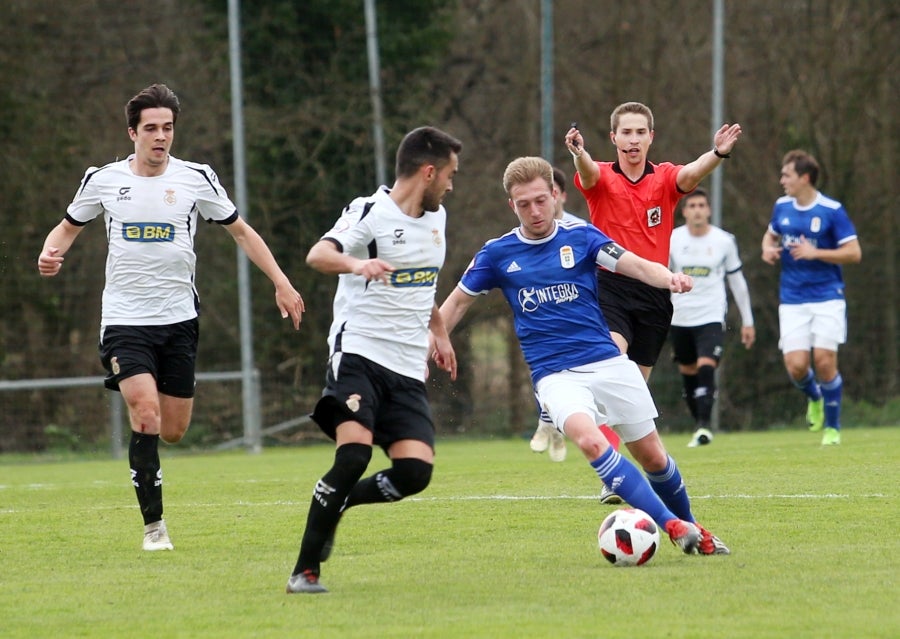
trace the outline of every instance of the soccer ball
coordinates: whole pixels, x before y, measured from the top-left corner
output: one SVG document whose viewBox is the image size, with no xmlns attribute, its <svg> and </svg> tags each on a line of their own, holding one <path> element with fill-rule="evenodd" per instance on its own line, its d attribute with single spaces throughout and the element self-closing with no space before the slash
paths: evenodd
<svg viewBox="0 0 900 639">
<path fill-rule="evenodd" d="M 654 555 L 659 545 L 660 537 L 657 525 L 646 513 L 638 509 L 625 508 L 614 511 L 605 518 L 598 531 L 598 542 L 601 555 L 614 566 L 637 566 L 647 563 Z"/>
</svg>

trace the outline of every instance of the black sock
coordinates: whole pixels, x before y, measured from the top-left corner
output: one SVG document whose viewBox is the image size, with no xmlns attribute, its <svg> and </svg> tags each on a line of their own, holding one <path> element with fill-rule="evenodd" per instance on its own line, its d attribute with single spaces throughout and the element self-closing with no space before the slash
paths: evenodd
<svg viewBox="0 0 900 639">
<path fill-rule="evenodd" d="M 162 490 L 162 474 L 158 451 L 159 435 L 148 435 L 132 431 L 129 449 L 129 460 L 132 480 L 145 525 L 161 520 L 163 513 Z"/>
<path fill-rule="evenodd" d="M 695 391 L 695 400 L 697 408 L 697 412 L 696 419 L 699 426 L 708 427 L 711 421 L 713 406 L 715 399 L 716 390 L 715 383 L 715 367 L 706 365 L 699 368 L 697 378 L 698 385 Z"/>
<path fill-rule="evenodd" d="M 682 374 L 683 386 L 683 396 L 691 414 L 695 421 L 697 420 L 697 404 L 695 398 L 695 394 L 698 384 L 698 377 L 695 373 L 694 375 Z"/>
<path fill-rule="evenodd" d="M 362 504 L 392 502 L 401 500 L 405 497 L 418 493 L 425 489 L 430 481 L 433 465 L 416 458 L 400 458 L 392 461 L 392 467 L 378 472 L 371 476 L 358 482 L 353 488 L 348 496 L 345 508 Z"/>
<path fill-rule="evenodd" d="M 371 458 L 372 447 L 362 444 L 345 444 L 337 448 L 333 466 L 316 484 L 308 513 L 306 525 L 293 575 L 308 569 L 319 575 L 320 557 L 323 546 L 340 518 L 347 496 L 365 471 Z"/>
</svg>

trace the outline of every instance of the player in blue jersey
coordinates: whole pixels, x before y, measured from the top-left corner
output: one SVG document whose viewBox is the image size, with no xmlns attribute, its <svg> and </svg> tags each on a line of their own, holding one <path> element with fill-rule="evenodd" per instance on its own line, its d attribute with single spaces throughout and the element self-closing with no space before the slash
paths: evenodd
<svg viewBox="0 0 900 639">
<path fill-rule="evenodd" d="M 539 418 L 537 427 L 530 441 L 530 447 L 532 451 L 539 453 L 547 451 L 550 459 L 555 462 L 565 461 L 567 450 L 564 436 L 554 428 L 552 422 L 546 412 L 538 407 Z M 585 225 L 586 221 L 565 210 L 566 194 L 566 174 L 560 169 L 553 167 L 554 195 L 556 200 L 554 218 L 559 221 L 579 225 Z M 607 490 L 603 494 L 615 496 Z"/>
<path fill-rule="evenodd" d="M 619 246 L 595 227 L 559 224 L 554 218 L 554 195 L 551 165 L 539 157 L 523 157 L 510 162 L 502 179 L 520 226 L 484 245 L 440 310 L 448 333 L 452 330 L 479 296 L 499 287 L 513 311 L 515 329 L 541 405 L 558 429 L 578 446 L 604 484 L 634 507 L 646 511 L 686 554 L 729 554 L 727 546 L 695 521 L 679 468 L 664 447 L 655 427 L 656 408 L 640 370 L 615 344 L 597 301 L 597 265 L 673 292 L 687 292 L 693 284 L 689 275 L 671 273 L 665 266 L 643 259 Z M 596 424 L 613 425 L 630 451 L 647 476 L 613 448 Z M 438 352 L 433 356 L 439 365 L 446 366 Z"/>
<path fill-rule="evenodd" d="M 808 398 L 807 419 L 813 432 L 824 428 L 822 445 L 840 444 L 840 416 L 843 381 L 838 369 L 837 347 L 846 341 L 846 306 L 841 265 L 861 262 L 861 250 L 855 228 L 842 204 L 815 189 L 820 167 L 814 157 L 803 150 L 792 150 L 783 157 L 780 182 L 786 194 L 774 204 L 771 220 L 762 241 L 762 259 L 769 264 L 781 263 L 779 318 L 781 348 L 786 369 L 792 381 Z"/>
</svg>

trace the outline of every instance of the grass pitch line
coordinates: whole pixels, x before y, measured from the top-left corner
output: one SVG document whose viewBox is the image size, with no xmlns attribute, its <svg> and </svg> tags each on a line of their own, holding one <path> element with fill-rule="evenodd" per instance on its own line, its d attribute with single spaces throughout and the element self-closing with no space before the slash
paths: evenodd
<svg viewBox="0 0 900 639">
<path fill-rule="evenodd" d="M 587 495 L 510 495 L 500 494 L 498 495 L 430 496 L 405 498 L 405 502 L 446 502 L 525 501 L 588 500 L 598 500 L 599 494 Z M 887 494 L 873 493 L 857 495 L 832 493 L 816 494 L 802 493 L 804 494 L 772 494 L 762 495 L 740 494 L 706 495 L 692 495 L 691 500 L 770 500 L 774 499 L 793 500 L 818 500 L 871 499 L 889 498 Z M 308 501 L 280 500 L 260 502 L 239 500 L 229 505 L 237 507 L 267 508 L 278 507 L 308 507 Z M 221 508 L 224 503 L 188 503 L 172 500 L 171 505 L 178 508 Z M 134 510 L 138 505 L 124 504 L 116 505 L 94 505 L 86 509 L 94 511 L 127 510 Z M 34 508 L 12 508 L 0 509 L 0 515 L 6 515 L 42 511 L 44 507 Z M 59 486 L 44 483 L 40 488 L 54 488 Z M 36 486 L 32 484 L 21 487 L 32 491 Z M 0 486 L 0 489 L 16 488 L 12 486 Z"/>
</svg>

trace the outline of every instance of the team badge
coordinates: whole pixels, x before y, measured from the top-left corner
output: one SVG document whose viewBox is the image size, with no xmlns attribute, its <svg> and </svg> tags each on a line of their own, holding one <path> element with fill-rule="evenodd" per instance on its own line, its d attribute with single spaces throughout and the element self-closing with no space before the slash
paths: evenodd
<svg viewBox="0 0 900 639">
<path fill-rule="evenodd" d="M 662 218 L 661 209 L 662 208 L 658 206 L 653 208 L 646 211 L 647 215 L 647 219 L 648 227 L 653 227 L 661 224 Z"/>
<path fill-rule="evenodd" d="M 360 408 L 360 404 L 361 396 L 358 394 L 353 394 L 346 399 L 346 405 L 351 412 L 356 413 Z"/>
<path fill-rule="evenodd" d="M 572 247 L 568 245 L 566 245 L 560 248 L 560 263 L 563 268 L 569 269 L 575 267 L 575 262 L 574 253 Z"/>
<path fill-rule="evenodd" d="M 120 367 L 116 356 L 112 357 L 110 361 L 111 369 L 114 375 L 118 375 L 120 372 Z"/>
<path fill-rule="evenodd" d="M 438 229 L 432 229 L 432 240 L 435 246 L 442 246 L 442 240 Z"/>
<path fill-rule="evenodd" d="M 810 222 L 810 228 L 811 232 L 816 233 L 820 232 L 821 228 L 821 218 L 815 215 Z"/>
<path fill-rule="evenodd" d="M 177 198 L 176 200 L 175 191 L 171 189 L 166 189 L 165 194 L 163 199 L 164 203 L 170 206 L 176 204 Z"/>
</svg>

